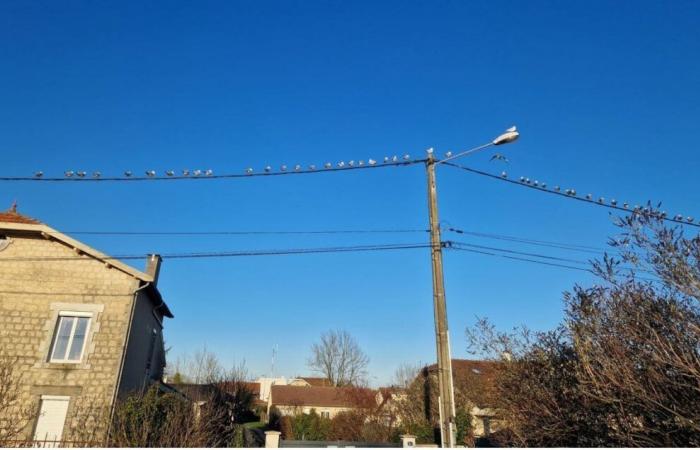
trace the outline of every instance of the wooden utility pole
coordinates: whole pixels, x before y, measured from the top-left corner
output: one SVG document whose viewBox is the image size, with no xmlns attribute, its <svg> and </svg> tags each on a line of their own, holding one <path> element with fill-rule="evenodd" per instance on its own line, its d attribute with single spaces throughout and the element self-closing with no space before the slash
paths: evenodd
<svg viewBox="0 0 700 450">
<path fill-rule="evenodd" d="M 439 223 L 435 169 L 436 161 L 432 152 L 429 152 L 426 164 L 428 187 L 428 193 L 431 245 L 432 274 L 433 278 L 433 300 L 436 335 L 439 393 L 440 424 L 442 443 L 442 447 L 455 447 L 455 411 L 452 370 L 444 284 L 442 257 L 442 246 Z"/>
</svg>

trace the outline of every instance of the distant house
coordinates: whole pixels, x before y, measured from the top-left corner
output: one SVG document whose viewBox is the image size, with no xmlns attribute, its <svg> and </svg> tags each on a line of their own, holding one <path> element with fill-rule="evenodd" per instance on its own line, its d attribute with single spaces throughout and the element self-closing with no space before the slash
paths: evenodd
<svg viewBox="0 0 700 450">
<path fill-rule="evenodd" d="M 452 359 L 452 370 L 456 401 L 460 403 L 469 405 L 469 412 L 472 417 L 472 425 L 475 438 L 485 437 L 498 430 L 499 421 L 496 412 L 493 408 L 493 401 L 498 363 L 491 361 Z M 437 374 L 438 370 L 437 363 L 429 366 L 424 367 L 417 380 L 424 386 L 424 397 L 428 403 L 425 411 L 436 411 L 438 392 Z M 437 417 L 428 417 L 432 422 L 437 423 Z"/>
<path fill-rule="evenodd" d="M 0 214 L 0 355 L 15 362 L 15 372 L 21 381 L 21 406 L 35 409 L 35 418 L 27 425 L 24 438 L 54 441 L 71 439 L 74 412 L 99 407 L 110 409 L 118 397 L 160 383 L 165 363 L 163 336 L 163 320 L 173 316 L 157 288 L 161 259 L 156 254 L 148 257 L 145 272 L 138 270 L 65 235 L 36 220 L 20 214 L 13 208 Z"/>
<path fill-rule="evenodd" d="M 324 377 L 297 377 L 297 378 L 290 380 L 288 384 L 292 386 L 307 386 L 324 387 L 328 387 L 332 386 L 330 380 Z"/>
<path fill-rule="evenodd" d="M 269 403 L 271 409 L 274 408 L 279 411 L 281 415 L 287 415 L 291 416 L 303 413 L 308 414 L 313 410 L 323 418 L 332 418 L 340 412 L 377 407 L 382 403 L 382 397 L 380 392 L 375 390 L 362 388 L 283 385 L 272 385 Z"/>
</svg>

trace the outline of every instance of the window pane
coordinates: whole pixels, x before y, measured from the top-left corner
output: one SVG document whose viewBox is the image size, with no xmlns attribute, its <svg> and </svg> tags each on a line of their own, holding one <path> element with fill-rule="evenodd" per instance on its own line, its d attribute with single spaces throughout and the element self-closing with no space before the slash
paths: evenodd
<svg viewBox="0 0 700 450">
<path fill-rule="evenodd" d="M 54 345 L 54 350 L 51 358 L 59 360 L 65 359 L 70 334 L 75 318 L 71 317 L 60 317 Z"/>
<path fill-rule="evenodd" d="M 75 329 L 75 333 L 73 339 L 69 353 L 68 360 L 79 360 L 81 356 L 83 346 L 86 336 L 87 326 L 89 322 L 89 318 L 83 317 L 76 318 L 78 322 Z"/>
</svg>

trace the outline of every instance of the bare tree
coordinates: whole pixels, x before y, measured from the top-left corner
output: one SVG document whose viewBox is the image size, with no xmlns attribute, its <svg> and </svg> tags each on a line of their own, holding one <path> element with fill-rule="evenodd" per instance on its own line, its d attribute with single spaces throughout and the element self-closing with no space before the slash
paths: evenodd
<svg viewBox="0 0 700 450">
<path fill-rule="evenodd" d="M 416 364 L 408 363 L 403 363 L 397 367 L 394 373 L 392 381 L 393 386 L 404 389 L 409 388 L 419 375 L 424 365 L 420 363 Z"/>
<path fill-rule="evenodd" d="M 346 330 L 331 330 L 322 334 L 320 342 L 312 345 L 312 354 L 307 363 L 311 369 L 324 375 L 330 382 L 334 386 L 360 385 L 364 382 L 367 374 L 366 370 L 370 359 L 359 346 L 355 340 Z"/>
<path fill-rule="evenodd" d="M 680 227 L 666 228 L 661 213 L 649 205 L 618 221 L 622 234 L 611 241 L 619 255 L 594 263 L 594 270 L 603 281 L 589 288 L 576 287 L 565 295 L 566 319 L 556 330 L 545 333 L 499 333 L 486 322 L 480 322 L 477 333 L 467 333 L 479 351 L 503 362 L 496 387 L 499 411 L 509 423 L 512 434 L 509 444 L 524 446 L 667 446 L 700 446 L 700 283 L 700 236 L 685 237 Z"/>
<path fill-rule="evenodd" d="M 27 426 L 34 416 L 35 410 L 35 404 L 26 404 L 22 402 L 22 375 L 18 368 L 18 358 L 9 356 L 0 348 L 0 446 L 10 446 L 12 441 L 19 439 L 23 439 Z"/>
<path fill-rule="evenodd" d="M 210 351 L 205 346 L 197 350 L 192 355 L 186 354 L 178 356 L 178 357 L 168 370 L 168 374 L 175 384 L 183 383 L 192 383 L 197 384 L 212 383 L 223 379 L 227 374 L 226 370 L 216 354 Z"/>
</svg>

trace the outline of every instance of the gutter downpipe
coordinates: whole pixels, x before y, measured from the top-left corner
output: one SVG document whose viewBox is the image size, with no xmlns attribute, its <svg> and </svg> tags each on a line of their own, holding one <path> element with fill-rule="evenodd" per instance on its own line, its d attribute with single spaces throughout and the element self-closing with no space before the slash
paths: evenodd
<svg viewBox="0 0 700 450">
<path fill-rule="evenodd" d="M 111 433 L 114 412 L 115 412 L 117 398 L 121 382 L 126 355 L 130 337 L 130 333 L 132 328 L 134 313 L 139 292 L 151 285 L 151 282 L 146 282 L 144 285 L 138 288 L 133 291 L 133 300 L 129 318 L 126 337 L 124 342 L 117 380 L 116 380 L 114 392 L 112 399 L 112 404 L 110 408 L 109 421 L 105 444 L 109 441 L 109 437 Z"/>
</svg>

